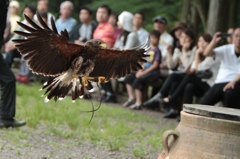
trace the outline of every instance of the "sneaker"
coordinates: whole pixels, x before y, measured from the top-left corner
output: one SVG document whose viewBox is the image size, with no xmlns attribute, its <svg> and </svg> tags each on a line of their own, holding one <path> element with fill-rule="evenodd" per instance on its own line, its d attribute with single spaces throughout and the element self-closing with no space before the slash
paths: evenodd
<svg viewBox="0 0 240 159">
<path fill-rule="evenodd" d="M 142 105 L 140 104 L 136 104 L 136 103 L 132 105 L 129 107 L 129 108 L 133 110 L 141 110 L 142 109 Z"/>
<path fill-rule="evenodd" d="M 114 95 L 107 95 L 105 99 L 103 101 L 107 103 L 116 103 L 117 101 L 116 96 Z"/>
<path fill-rule="evenodd" d="M 147 101 L 142 104 L 146 107 L 150 107 L 155 104 L 158 103 L 162 103 L 162 100 L 161 95 L 162 94 L 158 93 L 157 94 Z"/>
<path fill-rule="evenodd" d="M 176 110 L 172 109 L 170 109 L 170 111 L 162 117 L 166 118 L 177 118 L 178 114 Z"/>
<path fill-rule="evenodd" d="M 134 98 L 133 100 L 128 100 L 121 106 L 125 107 L 128 107 L 134 104 L 135 102 Z"/>
</svg>

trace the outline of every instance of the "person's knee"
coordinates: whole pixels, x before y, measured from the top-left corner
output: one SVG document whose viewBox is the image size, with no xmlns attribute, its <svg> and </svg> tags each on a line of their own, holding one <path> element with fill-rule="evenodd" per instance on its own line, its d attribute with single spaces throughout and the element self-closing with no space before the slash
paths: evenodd
<svg viewBox="0 0 240 159">
<path fill-rule="evenodd" d="M 234 105 L 232 104 L 237 103 L 237 98 L 239 97 L 236 96 L 236 92 L 232 89 L 227 89 L 224 93 L 224 100 L 223 98 L 224 106 L 227 107 L 234 107 Z"/>
<path fill-rule="evenodd" d="M 188 83 L 186 86 L 184 91 L 186 92 L 193 91 L 194 87 L 195 86 L 191 83 Z"/>
<path fill-rule="evenodd" d="M 139 80 L 135 79 L 132 85 L 132 86 L 134 89 L 138 89 L 141 84 Z"/>
<path fill-rule="evenodd" d="M 203 97 L 201 97 L 198 103 L 201 104 L 206 105 L 210 104 L 209 98 L 210 98 L 212 97 L 208 96 L 206 95 L 207 94 L 203 95 Z"/>
<path fill-rule="evenodd" d="M 174 79 L 178 76 L 180 75 L 174 73 L 170 75 L 166 78 L 170 79 Z"/>
</svg>

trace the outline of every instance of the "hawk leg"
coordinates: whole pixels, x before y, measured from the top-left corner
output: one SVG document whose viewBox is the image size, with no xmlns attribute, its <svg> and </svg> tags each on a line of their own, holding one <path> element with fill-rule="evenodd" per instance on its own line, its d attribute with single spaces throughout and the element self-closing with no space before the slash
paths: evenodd
<svg viewBox="0 0 240 159">
<path fill-rule="evenodd" d="M 82 78 L 82 82 L 84 86 L 87 86 L 88 85 L 88 81 L 97 82 L 98 84 L 105 83 L 107 82 L 106 78 L 102 76 L 97 77 L 93 77 L 85 76 L 83 77 Z"/>
</svg>

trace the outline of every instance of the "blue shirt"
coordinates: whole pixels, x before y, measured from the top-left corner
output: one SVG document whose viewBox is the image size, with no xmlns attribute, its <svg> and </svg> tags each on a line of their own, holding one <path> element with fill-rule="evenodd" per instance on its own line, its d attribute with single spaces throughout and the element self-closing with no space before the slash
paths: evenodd
<svg viewBox="0 0 240 159">
<path fill-rule="evenodd" d="M 66 29 L 68 33 L 71 32 L 74 27 L 77 23 L 77 21 L 73 18 L 72 17 L 68 18 L 68 19 L 64 21 L 60 18 L 55 21 L 57 22 L 55 22 L 58 33 L 59 33 L 65 29 Z"/>
</svg>

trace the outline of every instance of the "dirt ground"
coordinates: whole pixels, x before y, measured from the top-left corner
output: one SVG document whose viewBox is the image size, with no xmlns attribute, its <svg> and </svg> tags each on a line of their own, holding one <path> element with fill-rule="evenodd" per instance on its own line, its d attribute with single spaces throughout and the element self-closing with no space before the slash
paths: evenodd
<svg viewBox="0 0 240 159">
<path fill-rule="evenodd" d="M 10 139 L 12 129 L 4 130 L 0 130 L 0 159 L 136 159 L 132 152 L 131 147 L 127 147 L 120 151 L 109 151 L 109 148 L 97 144 L 93 144 L 89 141 L 81 141 L 78 139 L 66 139 L 44 133 L 44 131 L 49 128 L 43 125 L 39 125 L 37 128 L 33 129 L 26 126 L 21 128 L 19 128 L 29 133 L 27 138 L 21 138 L 16 141 Z M 163 114 L 158 111 L 153 111 L 144 109 L 138 112 L 158 119 L 158 128 L 159 124 L 163 126 L 174 123 L 177 127 L 178 122 L 174 119 L 163 119 Z M 144 157 L 141 157 L 141 159 L 156 159 L 160 153 L 161 149 L 159 151 L 149 154 Z M 126 97 L 122 96 L 119 100 L 119 104 L 111 104 L 111 106 L 119 106 Z M 10 135 L 5 133 L 9 132 Z"/>
<path fill-rule="evenodd" d="M 78 139 L 64 139 L 53 135 L 45 134 L 44 131 L 49 128 L 43 125 L 39 125 L 36 129 L 32 130 L 28 127 L 24 127 L 20 128 L 29 132 L 30 131 L 35 132 L 28 135 L 27 139 L 20 139 L 16 142 L 7 138 L 11 135 L 7 135 L 6 132 L 10 131 L 10 134 L 12 130 L 11 127 L 8 131 L 0 130 L 0 159 L 136 159 L 132 153 L 130 147 L 125 149 L 121 151 L 109 151 L 108 148 L 101 145 L 96 145 L 91 143 L 87 141 L 81 141 Z M 164 124 L 175 123 L 177 126 L 177 122 L 174 120 L 167 120 L 162 118 L 162 113 L 147 110 L 143 110 L 138 113 L 143 113 L 149 116 L 155 117 L 159 119 L 159 124 L 166 125 Z M 141 158 L 142 159 L 152 159 L 157 158 L 161 150 L 157 152 L 153 153 Z"/>
</svg>

